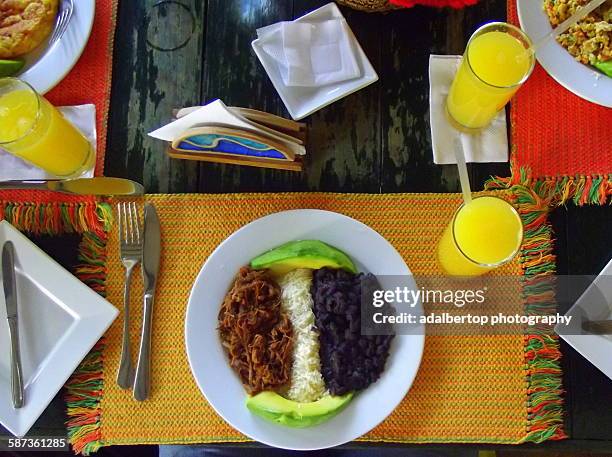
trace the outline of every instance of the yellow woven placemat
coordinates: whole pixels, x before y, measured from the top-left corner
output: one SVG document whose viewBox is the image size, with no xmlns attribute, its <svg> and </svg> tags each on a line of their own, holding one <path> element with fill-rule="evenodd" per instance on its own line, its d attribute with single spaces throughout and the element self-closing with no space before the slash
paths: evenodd
<svg viewBox="0 0 612 457">
<path fill-rule="evenodd" d="M 150 401 L 134 402 L 130 392 L 119 389 L 115 381 L 120 354 L 122 315 L 117 319 L 105 336 L 105 342 L 82 367 L 69 388 L 70 435 L 76 450 L 88 452 L 105 445 L 153 443 L 209 443 L 246 441 L 245 437 L 224 422 L 205 401 L 190 372 L 184 346 L 184 319 L 189 294 L 196 276 L 207 257 L 222 240 L 248 222 L 273 212 L 299 208 L 317 208 L 343 213 L 367 224 L 380 233 L 400 252 L 416 275 L 441 275 L 435 259 L 436 244 L 462 198 L 455 194 L 405 194 L 383 195 L 302 193 L 296 194 L 164 195 L 150 195 L 145 198 L 156 206 L 161 220 L 163 239 L 162 263 L 157 290 L 153 326 L 153 381 Z M 516 443 L 562 437 L 559 374 L 556 341 L 517 335 L 491 336 L 427 336 L 421 368 L 410 392 L 388 419 L 361 439 L 367 441 L 406 442 L 465 442 Z M 108 238 L 106 268 L 106 291 L 108 300 L 121 309 L 124 270 L 119 261 L 117 230 L 111 227 Z M 132 344 L 137 348 L 140 313 L 141 281 L 134 281 L 132 292 L 133 327 Z M 528 225 L 527 250 L 533 250 L 534 243 L 550 245 L 550 239 L 538 223 L 532 236 Z M 530 259 L 525 252 L 522 258 L 498 270 L 497 274 L 521 275 Z M 547 359 L 540 366 L 540 357 Z"/>
</svg>

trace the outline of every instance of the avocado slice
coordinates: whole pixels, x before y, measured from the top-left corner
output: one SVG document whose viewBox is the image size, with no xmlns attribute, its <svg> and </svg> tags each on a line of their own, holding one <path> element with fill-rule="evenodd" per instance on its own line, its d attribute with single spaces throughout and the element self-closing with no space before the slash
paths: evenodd
<svg viewBox="0 0 612 457">
<path fill-rule="evenodd" d="M 594 66 L 606 75 L 612 78 L 612 58 L 611 60 L 603 61 L 599 61 L 594 64 Z"/>
<path fill-rule="evenodd" d="M 254 269 L 269 269 L 273 275 L 282 275 L 292 270 L 300 268 L 319 269 L 325 267 L 339 269 L 343 269 L 352 273 L 357 273 L 357 269 L 351 259 L 343 252 L 327 244 L 317 240 L 300 240 L 286 243 L 263 254 L 251 260 L 250 266 Z"/>
<path fill-rule="evenodd" d="M 302 428 L 317 425 L 332 418 L 342 410 L 349 403 L 353 396 L 352 391 L 342 396 L 335 396 L 327 395 L 314 402 L 304 403 L 299 403 L 285 398 L 273 391 L 265 391 L 253 396 L 247 397 L 246 404 L 247 408 L 253 413 L 269 421 L 286 426 L 294 428 Z"/>
<path fill-rule="evenodd" d="M 0 60 L 0 77 L 12 76 L 13 75 L 23 68 L 25 61 L 17 59 L 15 60 Z"/>
</svg>

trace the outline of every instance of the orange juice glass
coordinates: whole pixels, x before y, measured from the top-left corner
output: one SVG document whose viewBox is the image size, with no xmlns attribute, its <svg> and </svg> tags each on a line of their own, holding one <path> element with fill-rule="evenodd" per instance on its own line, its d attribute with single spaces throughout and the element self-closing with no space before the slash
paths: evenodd
<svg viewBox="0 0 612 457">
<path fill-rule="evenodd" d="M 499 22 L 484 24 L 473 34 L 468 43 L 463 57 L 450 89 L 446 104 L 447 117 L 455 128 L 471 133 L 487 126 L 527 79 L 534 68 L 535 60 L 531 47 L 531 41 L 520 29 L 510 24 Z"/>
<path fill-rule="evenodd" d="M 92 167 L 95 157 L 94 150 L 89 140 L 53 106 L 27 83 L 16 78 L 0 78 L 0 148 L 38 167 L 59 178 L 73 178 L 81 176 Z"/>
<path fill-rule="evenodd" d="M 452 220 L 445 230 L 438 246 L 438 260 L 443 269 L 447 274 L 455 276 L 479 276 L 512 260 L 518 252 L 521 246 L 523 238 L 523 225 L 519 214 L 511 204 L 500 198 L 492 196 L 482 196 L 475 198 L 470 202 L 461 206 L 456 212 Z"/>
</svg>

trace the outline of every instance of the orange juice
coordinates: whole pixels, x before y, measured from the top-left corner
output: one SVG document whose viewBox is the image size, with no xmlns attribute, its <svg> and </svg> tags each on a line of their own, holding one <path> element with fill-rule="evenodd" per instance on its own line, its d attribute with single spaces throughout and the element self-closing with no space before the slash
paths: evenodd
<svg viewBox="0 0 612 457">
<path fill-rule="evenodd" d="M 471 276 L 483 274 L 512 259 L 518 251 L 521 245 L 523 237 L 523 229 L 522 222 L 518 213 L 509 203 L 497 197 L 484 196 L 475 198 L 471 202 L 460 207 L 452 221 L 446 228 L 438 247 L 438 258 L 441 265 L 447 274 L 461 276 Z"/>
<path fill-rule="evenodd" d="M 446 111 L 457 128 L 468 130 L 485 128 L 510 99 L 531 72 L 534 62 L 531 51 L 527 49 L 530 45 L 529 39 L 518 29 L 507 24 L 495 23 L 486 25 L 474 33 L 469 42 L 447 98 Z"/>
<path fill-rule="evenodd" d="M 0 79 L 0 147 L 58 177 L 77 177 L 92 166 L 94 155 L 90 142 L 45 99 L 37 94 L 30 86 L 13 78 Z"/>
</svg>

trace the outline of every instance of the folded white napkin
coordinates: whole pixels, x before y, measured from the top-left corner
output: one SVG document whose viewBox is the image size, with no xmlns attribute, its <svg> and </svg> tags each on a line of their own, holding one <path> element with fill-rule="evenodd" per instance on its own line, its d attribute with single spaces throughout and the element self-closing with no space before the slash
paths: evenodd
<svg viewBox="0 0 612 457">
<path fill-rule="evenodd" d="M 47 172 L 16 157 L 7 152 L 0 149 L 0 181 L 17 180 L 35 180 L 56 179 L 53 175 L 48 174 Z M 84 134 L 96 150 L 96 129 L 95 108 L 95 104 L 85 104 L 85 105 L 58 107 L 59 111 Z M 82 176 L 85 177 L 93 177 L 95 166 Z"/>
<path fill-rule="evenodd" d="M 361 72 L 355 56 L 354 50 L 350 42 L 348 25 L 344 19 L 335 19 L 315 23 L 301 22 L 282 22 L 261 28 L 257 30 L 258 37 L 261 41 L 263 50 L 277 63 L 283 82 L 287 86 L 318 87 L 351 79 L 361 76 Z"/>
<path fill-rule="evenodd" d="M 505 109 L 501 111 L 487 128 L 475 134 L 461 133 L 450 125 L 445 112 L 446 99 L 455 74 L 461 61 L 461 56 L 430 55 L 429 66 L 430 92 L 430 121 L 434 164 L 455 164 L 454 141 L 458 136 L 461 141 L 467 162 L 506 162 L 508 158 L 508 144 Z"/>
</svg>

